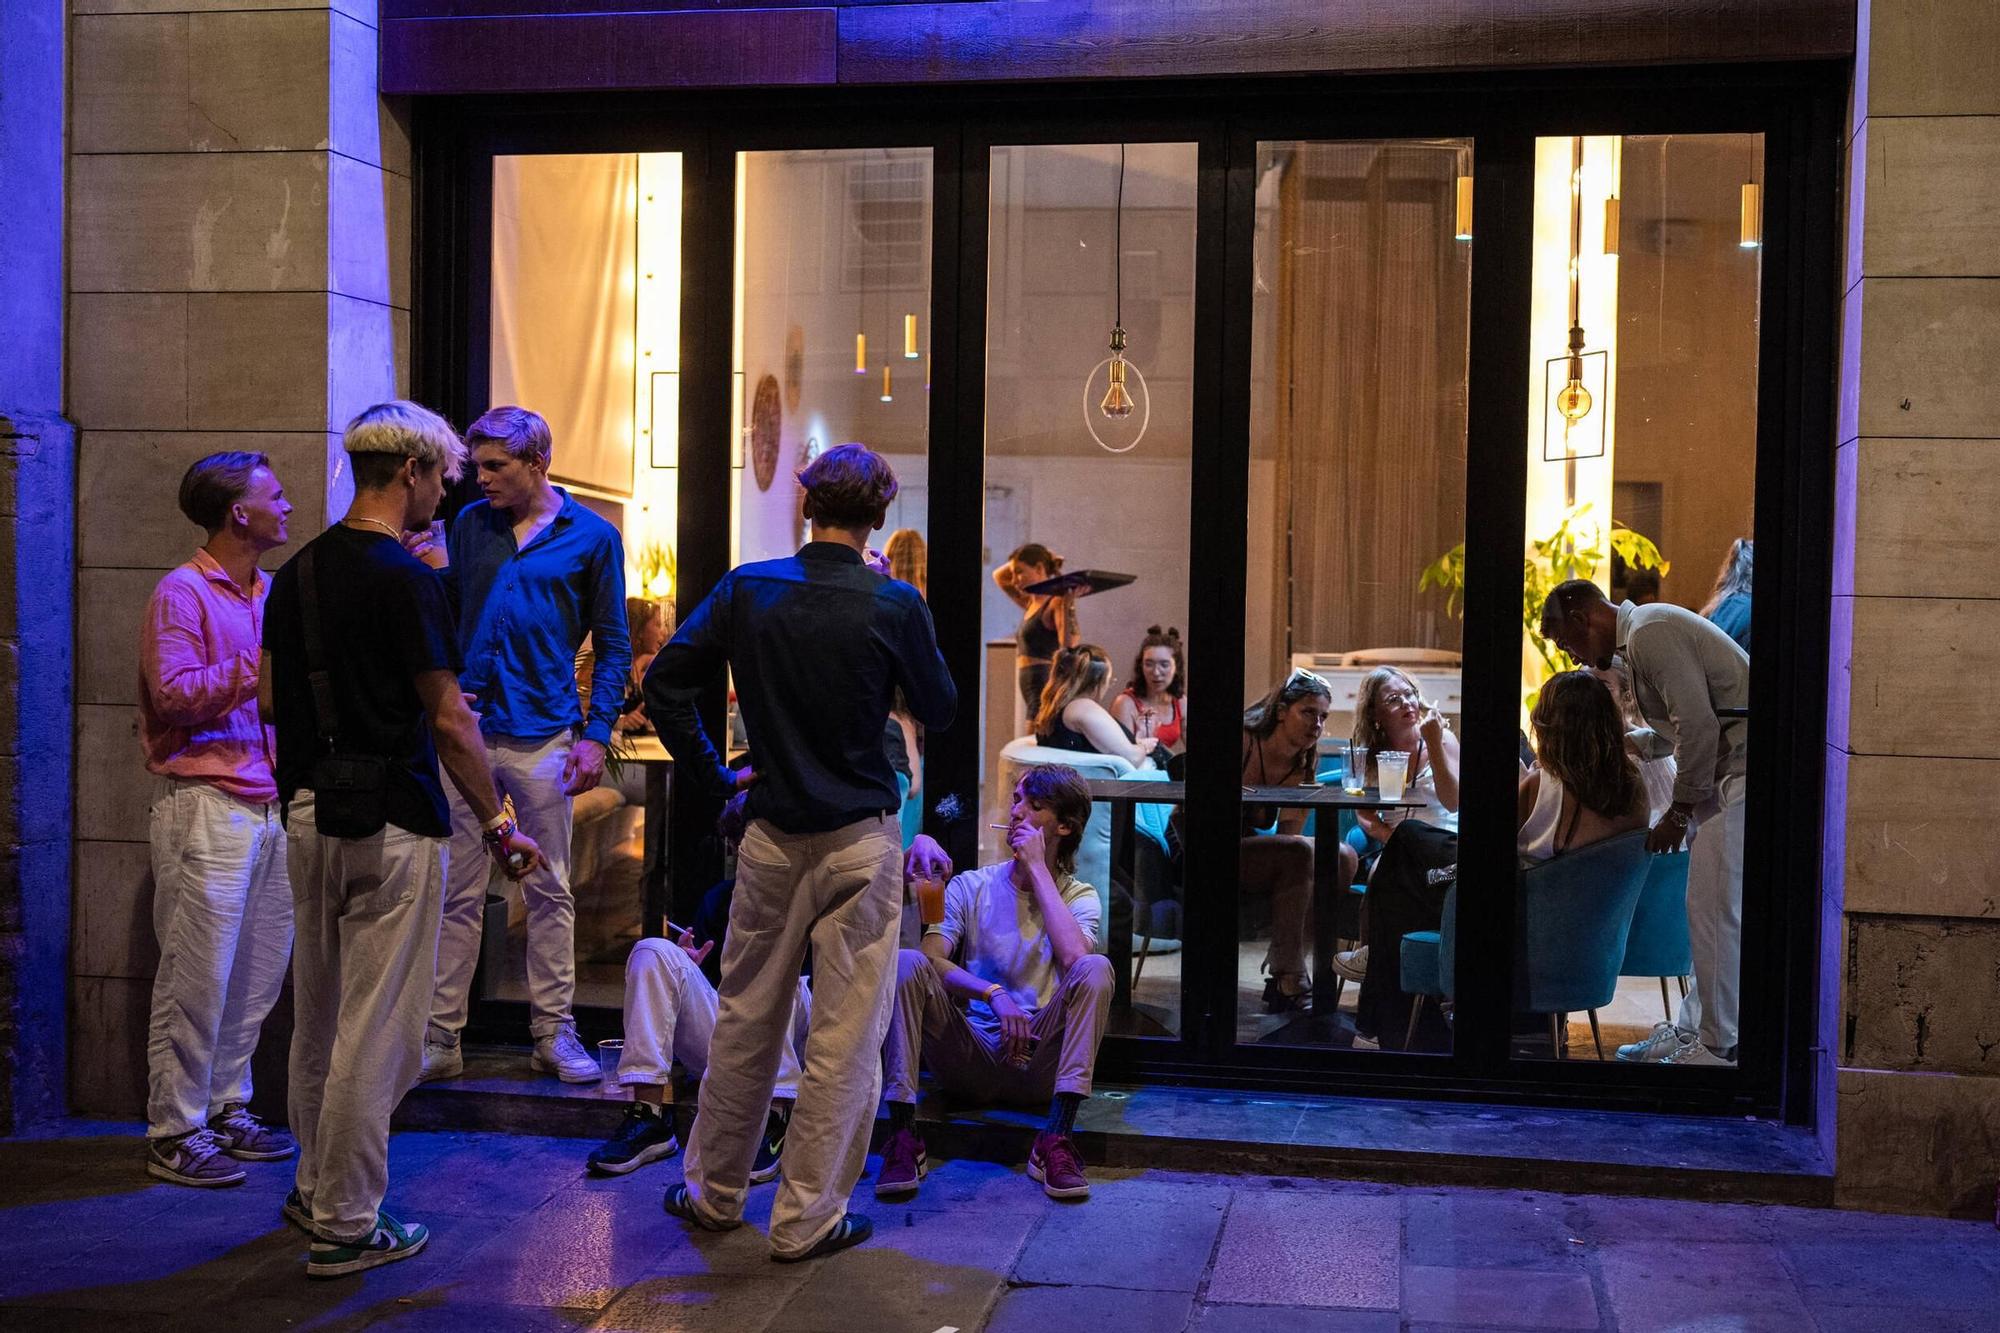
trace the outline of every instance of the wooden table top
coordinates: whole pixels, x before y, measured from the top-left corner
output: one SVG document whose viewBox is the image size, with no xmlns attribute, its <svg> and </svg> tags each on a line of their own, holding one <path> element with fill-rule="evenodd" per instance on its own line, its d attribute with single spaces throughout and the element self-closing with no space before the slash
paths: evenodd
<svg viewBox="0 0 2000 1333">
<path fill-rule="evenodd" d="M 648 734 L 623 736 L 619 759 L 623 762 L 630 762 L 646 765 L 662 764 L 671 765 L 673 761 L 656 734 Z"/>
</svg>

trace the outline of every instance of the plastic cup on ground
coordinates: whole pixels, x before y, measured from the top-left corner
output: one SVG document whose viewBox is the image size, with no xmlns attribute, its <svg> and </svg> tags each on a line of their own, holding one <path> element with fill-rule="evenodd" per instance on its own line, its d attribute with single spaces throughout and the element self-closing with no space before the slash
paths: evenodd
<svg viewBox="0 0 2000 1333">
<path fill-rule="evenodd" d="M 624 1041 L 607 1039 L 597 1042 L 597 1054 L 601 1079 L 599 1087 L 600 1095 L 607 1099 L 629 1100 L 630 1091 L 618 1082 L 617 1074 L 624 1047 Z"/>
<path fill-rule="evenodd" d="M 1342 786 L 1345 793 L 1351 795 L 1360 795 L 1366 792 L 1369 755 L 1369 747 L 1349 744 L 1346 748 Z"/>
<path fill-rule="evenodd" d="M 1409 756 L 1405 751 L 1386 751 L 1377 756 L 1378 788 L 1380 796 L 1386 800 L 1396 800 L 1402 797 L 1405 789 Z"/>
</svg>

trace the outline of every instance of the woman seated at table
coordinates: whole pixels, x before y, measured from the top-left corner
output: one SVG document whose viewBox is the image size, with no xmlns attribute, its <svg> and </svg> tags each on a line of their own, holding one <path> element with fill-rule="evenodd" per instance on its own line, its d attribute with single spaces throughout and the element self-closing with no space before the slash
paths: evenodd
<svg viewBox="0 0 2000 1333">
<path fill-rule="evenodd" d="M 1303 834 L 1308 813 L 1304 808 L 1246 803 L 1242 808 L 1239 873 L 1243 892 L 1267 892 L 1271 905 L 1271 939 L 1263 968 L 1269 975 L 1262 996 L 1266 1013 L 1282 1013 L 1310 1007 L 1305 958 L 1313 878 L 1314 842 Z M 1309 671 L 1297 670 L 1244 713 L 1241 756 L 1241 783 L 1247 787 L 1298 787 L 1314 782 L 1317 747 L 1333 702 L 1327 681 Z M 1339 873 L 1350 882 L 1356 870 L 1356 853 L 1341 842 Z"/>
<path fill-rule="evenodd" d="M 1179 630 L 1152 625 L 1142 640 L 1129 684 L 1112 702 L 1111 714 L 1128 732 L 1140 739 L 1153 738 L 1172 752 L 1182 751 L 1185 717 L 1185 659 Z"/>
<path fill-rule="evenodd" d="M 1111 677 L 1110 661 L 1104 649 L 1091 643 L 1058 651 L 1052 673 L 1042 693 L 1033 722 L 1034 735 L 1042 746 L 1082 753 L 1096 753 L 1122 758 L 1136 767 L 1149 768 L 1164 765 L 1165 751 L 1155 739 L 1136 739 L 1101 704 Z"/>
<path fill-rule="evenodd" d="M 1531 866 L 1614 835 L 1648 827 L 1646 798 L 1637 765 L 1625 749 L 1623 720 L 1608 688 L 1590 672 L 1578 670 L 1558 674 L 1543 685 L 1531 718 L 1538 761 L 1520 780 L 1517 813 L 1517 850 L 1521 866 Z M 1357 1027 L 1363 1036 L 1385 1042 L 1402 1039 L 1411 999 L 1401 991 L 1399 964 L 1403 934 L 1438 929 L 1453 873 L 1431 874 L 1456 865 L 1457 835 L 1411 820 L 1395 829 L 1368 884 L 1368 932 L 1372 955 L 1357 1007 Z M 1419 1031 L 1417 1049 L 1444 1049 L 1450 1038 L 1439 1028 Z"/>
</svg>

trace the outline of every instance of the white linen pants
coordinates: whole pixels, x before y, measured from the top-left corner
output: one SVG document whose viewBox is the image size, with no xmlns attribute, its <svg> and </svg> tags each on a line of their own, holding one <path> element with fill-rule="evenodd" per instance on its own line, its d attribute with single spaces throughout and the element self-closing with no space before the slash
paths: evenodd
<svg viewBox="0 0 2000 1333">
<path fill-rule="evenodd" d="M 370 1234 L 387 1187 L 387 1149 L 391 1115 L 418 1075 L 433 990 L 446 840 L 416 835 L 392 825 L 366 839 L 338 839 L 317 834 L 312 794 L 301 790 L 289 812 L 290 869 L 298 924 L 293 973 L 295 1022 L 289 1067 L 292 1128 L 300 1146 L 296 1182 L 320 1236 L 344 1242 Z"/>
<path fill-rule="evenodd" d="M 864 1164 L 882 1079 L 880 1052 L 891 1010 L 901 893 L 899 824 L 893 814 L 868 818 L 821 834 L 785 834 L 762 820 L 751 821 L 738 851 L 738 871 L 724 953 L 718 1020 L 684 1167 L 694 1205 L 707 1220 L 724 1226 L 738 1223 L 789 1031 L 796 979 L 809 944 L 814 958 L 813 1012 L 795 1108 L 790 1120 L 770 1229 L 772 1252 L 789 1258 L 807 1251 L 838 1223 Z"/>
<path fill-rule="evenodd" d="M 278 805 L 243 802 L 206 782 L 160 778 L 150 810 L 151 858 L 155 890 L 152 920 L 161 956 L 153 985 L 148 1041 L 148 1138 L 172 1138 L 200 1128 L 230 1103 L 248 1103 L 252 1096 L 251 1060 L 262 1026 L 282 987 L 292 941 L 292 898 L 286 870 L 286 840 Z"/>
<path fill-rule="evenodd" d="M 718 995 L 691 956 L 671 940 L 644 937 L 635 943 L 626 965 L 623 1016 L 623 1049 L 616 1077 L 620 1086 L 668 1084 L 673 1060 L 678 1059 L 690 1075 L 700 1078 L 708 1066 L 718 1010 Z M 800 1073 L 799 1055 L 807 1036 L 811 994 L 803 976 L 796 986 L 789 1029 L 790 1039 L 782 1044 L 773 1097 L 796 1099 Z"/>
<path fill-rule="evenodd" d="M 562 772 L 573 743 L 568 732 L 540 741 L 484 737 L 489 762 L 500 791 L 514 800 L 518 826 L 541 847 L 545 863 L 520 882 L 526 914 L 526 972 L 531 1011 L 531 1035 L 539 1041 L 570 1021 L 575 984 L 574 903 L 570 883 L 572 799 L 563 793 Z M 437 984 L 430 1022 L 437 1035 L 454 1040 L 466 1023 L 470 989 L 479 954 L 488 884 L 496 868 L 483 843 L 481 825 L 452 782 L 445 781 L 453 822 L 438 951 Z"/>
<path fill-rule="evenodd" d="M 1738 1042 L 1745 815 L 1745 780 L 1741 775 L 1723 778 L 1710 801 L 1696 811 L 1688 871 L 1687 910 L 1694 975 L 1692 988 L 1682 1001 L 1675 1021 L 1680 1030 L 1697 1033 L 1710 1052 L 1728 1053 Z"/>
</svg>

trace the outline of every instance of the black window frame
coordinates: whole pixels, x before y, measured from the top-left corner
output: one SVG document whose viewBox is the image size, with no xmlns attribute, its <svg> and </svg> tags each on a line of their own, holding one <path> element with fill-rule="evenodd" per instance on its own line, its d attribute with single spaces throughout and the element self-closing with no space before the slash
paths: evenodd
<svg viewBox="0 0 2000 1333">
<path fill-rule="evenodd" d="M 1473 144 L 1475 215 L 1468 372 L 1463 863 L 1469 880 L 1510 883 L 1526 464 L 1517 426 L 1526 416 L 1534 142 L 1541 135 L 1757 133 L 1764 137 L 1765 214 L 1760 294 L 1755 529 L 1763 554 L 1756 569 L 1746 884 L 1744 915 L 1742 1065 L 1733 1071 L 1511 1059 L 1503 1006 L 1475 1002 L 1507 995 L 1509 950 L 1461 950 L 1456 1052 L 1448 1058 L 1234 1044 L 1235 911 L 1225 894 L 1190 895 L 1181 1038 L 1108 1040 L 1100 1065 L 1105 1076 L 1231 1086 L 1757 1115 L 1810 1124 L 1824 1064 L 1812 1047 L 1823 994 L 1819 871 L 1832 545 L 1833 395 L 1845 61 L 1560 71 L 955 87 L 418 99 L 413 110 L 418 234 L 413 382 L 422 398 L 462 422 L 486 407 L 491 157 L 501 153 L 678 151 L 684 154 L 679 601 L 687 610 L 726 570 L 735 153 L 772 149 L 928 146 L 933 154 L 930 452 L 931 579 L 935 587 L 980 587 L 983 511 L 988 169 L 995 145 L 1191 141 L 1198 151 L 1192 490 L 1203 502 L 1190 539 L 1189 659 L 1202 688 L 1189 717 L 1189 882 L 1233 885 L 1238 795 L 1232 709 L 1202 703 L 1244 697 L 1241 594 L 1246 553 L 1254 168 L 1259 141 L 1464 138 Z M 676 791 L 674 905 L 683 910 L 716 873 L 702 803 Z M 968 698 L 959 722 L 926 742 L 932 789 L 975 791 L 979 778 L 976 702 Z M 957 680 L 979 681 L 982 659 L 977 598 L 943 598 L 934 608 L 941 645 Z M 1512 939 L 1512 894 L 1465 895 L 1460 926 L 1468 938 Z M 524 1004 L 482 1003 L 474 1031 L 515 1031 L 526 1022 Z M 973 829 L 935 829 L 958 859 L 972 854 Z M 603 1014 L 583 1014 L 586 1028 L 616 1030 Z"/>
</svg>

